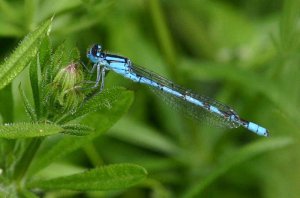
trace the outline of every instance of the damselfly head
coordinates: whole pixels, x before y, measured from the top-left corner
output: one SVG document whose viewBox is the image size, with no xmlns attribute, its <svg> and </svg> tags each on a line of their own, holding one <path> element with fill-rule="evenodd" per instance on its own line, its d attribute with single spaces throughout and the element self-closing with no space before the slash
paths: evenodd
<svg viewBox="0 0 300 198">
<path fill-rule="evenodd" d="M 95 63 L 99 61 L 100 60 L 98 59 L 103 57 L 102 49 L 101 45 L 97 44 L 94 44 L 87 52 L 87 56 L 91 61 Z"/>
<path fill-rule="evenodd" d="M 89 52 L 90 54 L 96 57 L 99 57 L 101 55 L 102 49 L 101 45 L 97 44 L 95 44 L 90 48 Z"/>
</svg>

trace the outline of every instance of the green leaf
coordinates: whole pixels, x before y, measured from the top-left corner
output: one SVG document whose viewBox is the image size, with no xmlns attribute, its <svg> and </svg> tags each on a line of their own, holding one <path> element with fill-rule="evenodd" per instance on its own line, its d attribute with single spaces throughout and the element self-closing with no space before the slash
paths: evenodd
<svg viewBox="0 0 300 198">
<path fill-rule="evenodd" d="M 97 24 L 101 23 L 101 20 L 105 20 L 105 16 L 110 12 L 109 10 L 111 9 L 115 2 L 115 0 L 112 0 L 108 1 L 104 1 L 86 2 L 84 7 L 89 10 L 89 15 L 84 14 L 83 16 L 77 18 L 75 23 L 71 20 L 67 21 L 68 25 L 61 24 L 57 26 L 56 27 L 54 31 L 56 33 L 60 35 L 67 35 L 76 34 L 76 32 L 81 32 L 86 30 Z"/>
<path fill-rule="evenodd" d="M 42 66 L 47 66 L 46 64 L 49 60 L 52 53 L 52 44 L 49 36 L 46 36 L 42 41 L 40 46 L 38 54 L 39 60 L 39 66 L 41 70 L 42 68 Z"/>
<path fill-rule="evenodd" d="M 38 78 L 38 71 L 39 57 L 39 53 L 38 56 L 31 62 L 29 70 L 30 80 L 31 87 L 32 91 L 33 98 L 37 116 L 41 115 L 40 114 L 40 101 L 39 92 L 38 83 L 39 85 Z"/>
<path fill-rule="evenodd" d="M 42 68 L 47 66 L 46 63 L 46 62 L 50 60 L 51 50 L 51 44 L 50 39 L 47 35 L 42 41 L 40 47 L 39 46 L 39 51 L 37 55 L 32 62 L 30 66 L 29 75 L 30 73 L 30 80 L 32 91 L 34 101 L 36 112 L 38 117 L 40 117 L 41 112 L 40 108 L 41 108 L 40 96 L 39 83 L 40 85 L 39 78 L 39 73 L 42 69 Z"/>
<path fill-rule="evenodd" d="M 35 16 L 36 13 L 38 8 L 37 9 L 38 5 L 38 4 L 36 0 L 25 0 L 24 3 L 24 7 L 23 5 L 24 11 L 24 18 L 23 18 L 25 26 L 29 29 L 31 28 L 34 22 Z"/>
<path fill-rule="evenodd" d="M 23 33 L 23 30 L 16 25 L 3 20 L 4 19 L 0 19 L 0 36 L 5 37 L 21 37 Z"/>
<path fill-rule="evenodd" d="M 69 42 L 64 42 L 60 45 L 57 48 L 54 53 L 51 57 L 51 61 L 49 65 L 46 65 L 45 66 L 45 61 L 43 67 L 44 70 L 44 67 L 47 66 L 48 75 L 51 75 L 45 80 L 49 80 L 52 81 L 54 77 L 55 74 L 63 67 L 67 66 L 72 61 L 76 61 L 80 59 L 80 54 L 78 50 L 72 43 L 68 41 Z"/>
<path fill-rule="evenodd" d="M 81 117 L 89 113 L 105 110 L 107 110 L 111 109 L 114 103 L 118 102 L 118 100 L 122 99 L 122 95 L 125 93 L 124 88 L 111 88 L 113 89 L 108 89 L 104 90 L 100 93 L 98 93 L 85 102 L 81 107 L 77 109 L 75 113 L 71 112 L 64 117 L 60 120 L 59 119 L 59 123 L 65 123 L 70 121 L 76 118 Z"/>
<path fill-rule="evenodd" d="M 108 135 L 113 137 L 145 148 L 149 148 L 156 151 L 163 152 L 168 154 L 172 154 L 176 153 L 180 151 L 180 148 L 175 145 L 172 141 L 157 131 L 141 124 L 134 122 L 130 119 L 124 119 L 120 120 L 115 126 L 114 125 L 111 131 Z"/>
<path fill-rule="evenodd" d="M 173 77 L 176 77 L 177 59 L 178 61 L 176 54 L 174 44 L 172 41 L 171 36 L 170 30 L 167 26 L 167 23 L 163 13 L 163 11 L 161 7 L 161 1 L 157 0 L 151 0 L 153 1 L 149 1 L 150 15 L 152 19 L 154 26 L 155 31 L 158 38 L 161 49 L 162 50 L 166 60 L 167 60 L 170 66 L 168 67 L 169 71 Z"/>
<path fill-rule="evenodd" d="M 66 124 L 61 126 L 63 127 L 61 128 L 65 128 L 64 129 L 63 133 L 73 135 L 80 136 L 87 135 L 92 131 L 94 131 L 94 129 L 88 126 L 80 124 Z"/>
<path fill-rule="evenodd" d="M 16 9 L 16 4 L 10 1 L 0 0 L 0 12 L 5 20 L 6 21 L 10 24 L 16 24 L 19 22 L 17 21 L 22 19 L 21 17 L 23 13 L 20 10 Z"/>
<path fill-rule="evenodd" d="M 12 124 L 8 124 L 0 125 L 0 138 L 16 139 L 17 138 L 28 138 L 45 136 L 49 135 L 56 134 L 63 131 L 63 130 L 64 129 L 57 125 L 51 124 L 45 124 L 25 123 L 16 123 Z"/>
<path fill-rule="evenodd" d="M 29 62 L 37 53 L 38 49 L 40 45 L 40 41 L 49 31 L 50 26 L 52 20 L 48 20 L 41 25 L 33 32 L 27 35 L 21 43 L 17 48 L 7 59 L 0 67 L 1 72 L 0 75 L 0 89 L 1 89 L 14 79 L 26 66 Z"/>
<path fill-rule="evenodd" d="M 23 190 L 20 190 L 19 195 L 20 197 L 27 198 L 38 198 L 38 196 L 34 194 L 34 193 L 29 191 L 25 189 L 21 189 Z"/>
<path fill-rule="evenodd" d="M 94 139 L 109 129 L 114 123 L 120 119 L 123 114 L 127 112 L 133 100 L 133 93 L 119 88 L 115 88 L 103 92 L 97 96 L 91 99 L 92 100 L 81 108 L 83 109 L 77 112 L 77 116 L 90 112 L 94 112 L 85 117 L 82 121 L 84 124 L 94 128 L 95 132 L 83 137 L 65 137 L 59 141 L 48 150 L 47 150 L 41 155 L 37 157 L 30 168 L 30 174 L 37 172 L 51 163 L 56 160 L 64 156 L 89 143 Z"/>
<path fill-rule="evenodd" d="M 50 81 L 54 80 L 53 79 L 55 73 L 56 74 L 59 70 L 59 69 L 68 64 L 70 60 L 69 57 L 66 56 L 67 52 L 66 45 L 65 43 L 62 43 L 55 51 L 52 57 L 52 59 L 51 63 L 47 68 L 49 72 L 50 78 L 51 76 Z"/>
<path fill-rule="evenodd" d="M 280 52 L 284 54 L 291 52 L 291 51 L 296 49 L 296 51 L 298 46 L 299 48 L 299 30 L 297 27 L 298 22 L 299 18 L 299 11 L 298 9 L 300 5 L 300 2 L 296 0 L 291 0 L 289 1 L 284 1 L 283 7 L 283 11 L 279 26 L 280 28 L 280 48 L 281 46 Z"/>
<path fill-rule="evenodd" d="M 43 74 L 41 84 L 41 90 L 42 96 L 43 98 L 45 94 L 46 95 L 45 87 L 53 81 L 54 75 L 54 74 L 58 72 L 57 70 L 62 66 L 62 59 L 64 56 L 66 49 L 65 51 L 65 47 L 64 43 L 57 47 L 57 48 L 54 53 L 51 57 L 51 62 L 49 62 L 47 66 L 45 63 L 46 62 L 40 64 L 42 73 Z M 55 67 L 56 69 L 53 68 Z"/>
<path fill-rule="evenodd" d="M 68 176 L 61 177 L 48 180 L 38 180 L 28 184 L 27 186 L 30 188 L 56 189 L 66 189 L 83 191 L 94 190 L 111 190 L 127 188 L 135 185 L 145 179 L 147 175 L 147 171 L 142 167 L 137 165 L 131 164 L 115 164 L 117 165 L 112 165 L 96 168 L 89 171 Z"/>
<path fill-rule="evenodd" d="M 38 14 L 39 14 L 38 18 L 40 19 L 44 19 L 49 17 L 53 15 L 53 13 L 54 13 L 59 16 L 62 13 L 66 12 L 82 5 L 84 2 L 80 0 L 71 1 L 71 2 L 67 0 L 64 0 L 60 1 L 51 2 L 47 1 L 41 1 L 40 3 L 39 10 Z"/>
<path fill-rule="evenodd" d="M 35 122 L 37 121 L 37 117 L 36 113 L 34 109 L 29 102 L 21 86 L 21 83 L 19 86 L 19 92 L 23 101 L 26 113 L 28 114 L 31 120 L 31 121 Z"/>
<path fill-rule="evenodd" d="M 212 183 L 227 172 L 232 168 L 242 163 L 247 161 L 256 156 L 269 151 L 272 151 L 283 148 L 292 144 L 293 140 L 290 138 L 272 138 L 274 139 L 260 140 L 258 141 L 250 144 L 238 151 L 231 157 L 214 170 L 212 174 L 205 178 L 201 178 L 199 181 L 195 181 L 195 185 L 191 186 L 184 195 L 183 197 L 187 198 L 194 197 L 199 197 L 202 192 Z"/>
<path fill-rule="evenodd" d="M 0 90 L 0 101 L 6 101 L 4 102 L 0 102 L 0 113 L 2 116 L 3 121 L 4 123 L 8 122 L 12 122 L 13 120 L 13 101 L 12 88 L 11 84 L 7 86 L 4 89 Z"/>
</svg>

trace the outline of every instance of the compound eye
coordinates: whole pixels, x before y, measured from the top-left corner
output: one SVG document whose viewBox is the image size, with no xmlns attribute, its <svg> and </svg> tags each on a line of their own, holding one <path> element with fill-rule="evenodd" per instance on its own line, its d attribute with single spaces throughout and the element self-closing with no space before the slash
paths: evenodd
<svg viewBox="0 0 300 198">
<path fill-rule="evenodd" d="M 102 48 L 101 45 L 97 44 L 95 44 L 91 49 L 91 54 L 94 56 L 99 57 L 101 53 Z"/>
</svg>

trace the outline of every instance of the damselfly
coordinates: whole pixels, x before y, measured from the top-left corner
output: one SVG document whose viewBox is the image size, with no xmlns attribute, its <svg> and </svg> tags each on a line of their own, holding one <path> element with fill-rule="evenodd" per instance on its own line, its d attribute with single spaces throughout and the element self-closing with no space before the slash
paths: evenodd
<svg viewBox="0 0 300 198">
<path fill-rule="evenodd" d="M 147 70 L 132 63 L 128 58 L 103 52 L 101 45 L 95 44 L 87 51 L 87 56 L 94 64 L 91 72 L 97 71 L 97 75 L 94 87 L 95 88 L 100 86 L 101 91 L 104 87 L 105 71 L 111 70 L 133 81 L 147 85 L 153 88 L 161 94 L 166 96 L 171 103 L 177 103 L 177 105 L 184 106 L 184 109 L 190 111 L 189 113 L 193 115 L 197 118 L 202 118 L 207 116 L 212 117 L 217 124 L 224 125 L 231 128 L 235 128 L 241 126 L 261 136 L 268 136 L 269 134 L 267 129 L 252 122 L 250 122 L 240 118 L 236 112 L 230 107 L 210 98 L 193 93 L 182 87 L 174 83 L 151 71 Z"/>
</svg>

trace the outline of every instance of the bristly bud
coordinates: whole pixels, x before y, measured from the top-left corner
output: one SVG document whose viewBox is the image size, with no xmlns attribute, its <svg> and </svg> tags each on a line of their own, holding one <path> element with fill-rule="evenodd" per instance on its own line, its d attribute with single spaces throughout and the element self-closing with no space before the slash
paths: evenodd
<svg viewBox="0 0 300 198">
<path fill-rule="evenodd" d="M 71 63 L 65 67 L 59 70 L 59 71 L 55 77 L 52 84 L 52 90 L 54 98 L 54 100 L 58 102 L 60 106 L 62 106 L 64 111 L 65 110 L 73 110 L 77 108 L 83 100 L 85 95 L 84 94 L 81 89 L 80 83 L 82 83 L 84 78 L 83 73 L 78 63 Z"/>
</svg>

